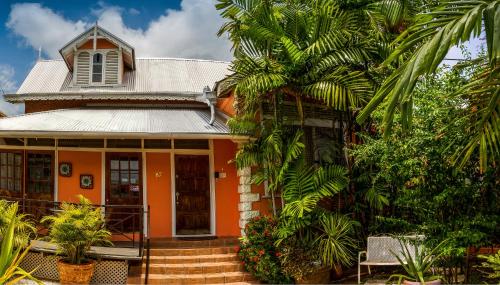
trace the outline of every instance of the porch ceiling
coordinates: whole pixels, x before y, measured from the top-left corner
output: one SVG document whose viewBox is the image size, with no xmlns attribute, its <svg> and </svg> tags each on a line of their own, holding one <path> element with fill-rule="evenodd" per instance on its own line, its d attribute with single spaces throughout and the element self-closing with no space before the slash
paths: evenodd
<svg viewBox="0 0 500 285">
<path fill-rule="evenodd" d="M 87 108 L 65 109 L 45 112 L 33 113 L 0 119 L 0 136 L 25 135 L 40 135 L 71 136 L 138 137 L 161 136 L 165 137 L 184 136 L 188 137 L 203 136 L 229 136 L 229 130 L 223 117 L 218 115 L 213 125 L 209 125 L 210 117 L 210 110 L 205 108 L 113 108 L 106 108 Z"/>
</svg>

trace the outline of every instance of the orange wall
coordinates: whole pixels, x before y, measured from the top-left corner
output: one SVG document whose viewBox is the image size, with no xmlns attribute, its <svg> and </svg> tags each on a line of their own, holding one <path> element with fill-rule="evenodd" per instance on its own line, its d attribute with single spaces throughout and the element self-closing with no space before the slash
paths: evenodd
<svg viewBox="0 0 500 285">
<path fill-rule="evenodd" d="M 233 116 L 237 113 L 236 112 L 233 105 L 234 105 L 234 95 L 231 94 L 229 97 L 221 99 L 218 99 L 216 107 L 227 115 L 232 116 Z"/>
<path fill-rule="evenodd" d="M 118 47 L 106 39 L 105 39 L 97 39 L 96 46 L 97 49 L 114 49 Z M 93 49 L 93 40 L 88 40 L 88 41 L 79 47 L 79 49 Z"/>
<path fill-rule="evenodd" d="M 238 187 L 239 181 L 234 163 L 228 163 L 228 161 L 232 160 L 237 150 L 236 144 L 229 140 L 214 140 L 214 171 L 222 172 L 226 172 L 226 178 L 222 178 L 216 179 L 215 186 L 216 208 L 216 236 L 240 236 L 239 221 L 239 213 L 238 208 L 239 198 Z"/>
<path fill-rule="evenodd" d="M 62 162 L 68 162 L 72 163 L 72 177 L 63 177 L 57 174 L 58 180 L 58 200 L 61 201 L 78 202 L 76 196 L 80 193 L 91 200 L 93 204 L 101 204 L 101 175 L 102 171 L 101 156 L 100 152 L 67 151 L 59 151 L 58 158 L 59 163 Z M 80 174 L 92 174 L 94 177 L 94 189 L 80 189 Z"/>
<path fill-rule="evenodd" d="M 147 153 L 146 162 L 148 198 L 148 203 L 150 207 L 150 233 L 152 237 L 168 237 L 172 236 L 172 217 L 171 194 L 171 177 L 170 154 L 166 153 Z"/>
</svg>

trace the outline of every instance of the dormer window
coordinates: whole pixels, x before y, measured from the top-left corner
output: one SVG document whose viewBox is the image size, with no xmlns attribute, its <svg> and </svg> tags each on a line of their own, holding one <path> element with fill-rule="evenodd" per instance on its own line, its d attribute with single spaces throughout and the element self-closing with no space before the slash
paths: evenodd
<svg viewBox="0 0 500 285">
<path fill-rule="evenodd" d="M 93 55 L 92 68 L 92 83 L 102 83 L 103 75 L 103 55 L 100 53 L 96 53 Z"/>
</svg>

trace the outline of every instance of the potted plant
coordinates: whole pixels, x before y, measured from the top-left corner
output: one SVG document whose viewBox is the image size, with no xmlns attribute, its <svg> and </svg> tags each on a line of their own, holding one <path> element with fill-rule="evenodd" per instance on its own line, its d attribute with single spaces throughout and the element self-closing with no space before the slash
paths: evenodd
<svg viewBox="0 0 500 285">
<path fill-rule="evenodd" d="M 65 256 L 58 261 L 58 268 L 61 284 L 89 284 L 95 267 L 95 261 L 88 258 L 87 253 L 92 245 L 111 245 L 109 239 L 111 235 L 104 227 L 104 220 L 100 209 L 92 206 L 89 200 L 79 194 L 79 204 L 63 203 L 59 212 L 52 216 L 43 217 L 42 222 L 50 223 L 50 230 L 49 235 L 50 241 L 58 246 L 58 254 Z"/>
<path fill-rule="evenodd" d="M 441 277 L 432 273 L 432 268 L 437 259 L 442 255 L 437 253 L 444 242 L 441 243 L 433 249 L 429 251 L 423 246 L 418 246 L 417 244 L 411 245 L 411 251 L 407 242 L 401 242 L 400 240 L 401 250 L 400 255 L 393 252 L 403 268 L 406 274 L 392 274 L 387 282 L 389 284 L 392 280 L 397 279 L 399 284 L 412 285 L 418 285 L 422 284 L 433 285 L 441 285 Z"/>
</svg>

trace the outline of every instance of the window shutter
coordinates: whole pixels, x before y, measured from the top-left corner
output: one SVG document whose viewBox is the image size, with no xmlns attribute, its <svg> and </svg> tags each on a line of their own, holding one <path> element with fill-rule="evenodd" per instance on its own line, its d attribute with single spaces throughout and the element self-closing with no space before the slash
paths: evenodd
<svg viewBox="0 0 500 285">
<path fill-rule="evenodd" d="M 118 52 L 114 51 L 111 51 L 106 54 L 105 75 L 105 84 L 118 84 L 118 80 L 119 64 Z"/>
<path fill-rule="evenodd" d="M 76 84 L 79 85 L 87 85 L 89 84 L 90 64 L 90 54 L 87 52 L 83 52 L 78 55 L 77 60 L 77 67 Z"/>
</svg>

